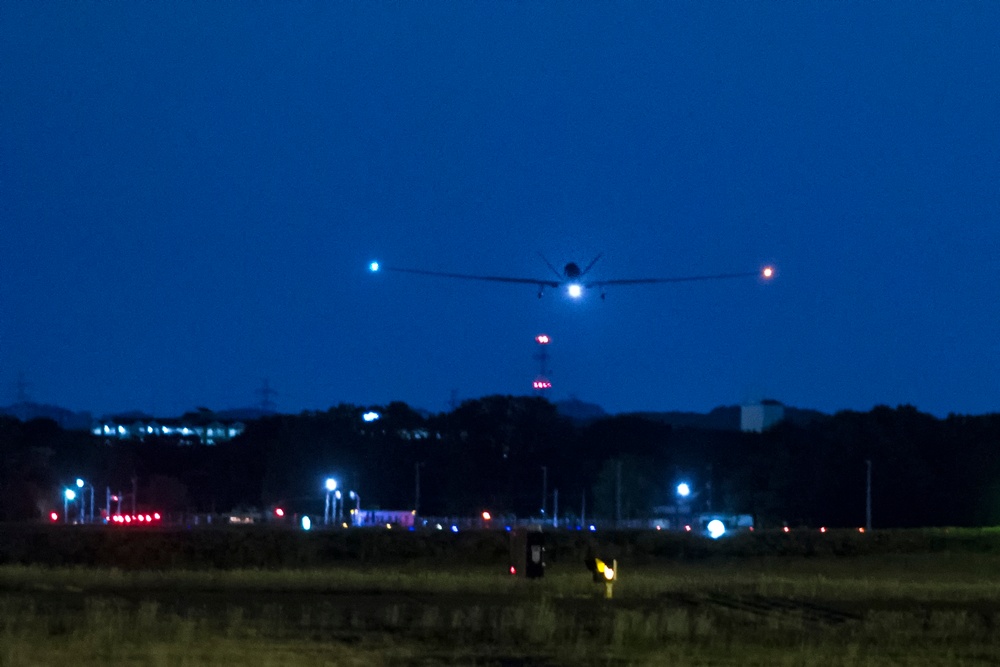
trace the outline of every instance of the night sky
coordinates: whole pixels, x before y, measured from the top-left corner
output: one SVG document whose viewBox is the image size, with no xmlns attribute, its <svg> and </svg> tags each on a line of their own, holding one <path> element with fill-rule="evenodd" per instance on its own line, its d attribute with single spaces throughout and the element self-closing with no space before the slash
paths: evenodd
<svg viewBox="0 0 1000 667">
<path fill-rule="evenodd" d="M 528 393 L 537 371 L 535 334 L 550 334 L 552 399 L 576 397 L 613 411 L 709 409 L 764 397 L 829 412 L 908 403 L 938 415 L 1000 411 L 1000 2 L 473 2 L 47 2 L 6 0 L 0 4 L 0 405 L 13 402 L 21 373 L 33 400 L 101 414 L 133 408 L 168 417 L 199 406 L 222 409 L 256 404 L 261 381 L 268 377 L 280 412 L 399 400 L 433 411 L 447 410 L 450 399 Z M 534 286 L 482 283 L 367 271 L 369 261 L 431 270 L 549 278 L 539 251 L 558 266 L 604 254 L 589 276 L 596 280 L 779 269 L 775 279 L 608 288 L 606 302 L 593 290 L 577 303 L 552 290 L 538 300 Z"/>
</svg>

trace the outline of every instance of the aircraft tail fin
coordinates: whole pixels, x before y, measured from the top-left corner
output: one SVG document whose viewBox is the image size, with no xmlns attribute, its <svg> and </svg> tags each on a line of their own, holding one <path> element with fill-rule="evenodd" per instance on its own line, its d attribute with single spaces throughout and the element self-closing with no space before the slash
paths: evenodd
<svg viewBox="0 0 1000 667">
<path fill-rule="evenodd" d="M 603 255 L 603 253 L 599 253 L 583 270 L 580 275 L 582 276 L 588 273 L 591 269 Z"/>
<path fill-rule="evenodd" d="M 563 280 L 563 276 L 546 258 L 539 250 L 538 255 L 543 261 L 556 276 L 559 280 Z"/>
</svg>

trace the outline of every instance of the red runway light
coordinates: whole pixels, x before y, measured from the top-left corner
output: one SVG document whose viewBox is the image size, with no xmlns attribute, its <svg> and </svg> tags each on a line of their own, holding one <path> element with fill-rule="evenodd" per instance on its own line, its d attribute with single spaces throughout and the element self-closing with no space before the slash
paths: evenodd
<svg viewBox="0 0 1000 667">
<path fill-rule="evenodd" d="M 50 520 L 54 522 L 58 521 L 58 514 L 55 512 L 51 512 L 49 516 Z"/>
</svg>

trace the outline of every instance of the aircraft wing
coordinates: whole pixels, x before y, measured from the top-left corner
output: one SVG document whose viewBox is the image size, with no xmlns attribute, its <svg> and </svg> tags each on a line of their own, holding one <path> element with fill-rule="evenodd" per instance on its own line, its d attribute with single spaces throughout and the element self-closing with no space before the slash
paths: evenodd
<svg viewBox="0 0 1000 667">
<path fill-rule="evenodd" d="M 557 281 L 549 279 L 520 278 L 516 277 L 492 276 L 455 273 L 430 271 L 426 270 L 388 267 L 382 267 L 382 270 L 424 275 L 442 277 L 472 280 L 528 284 L 555 288 L 559 287 L 561 283 Z"/>
<path fill-rule="evenodd" d="M 613 285 L 650 284 L 661 283 L 673 283 L 716 280 L 731 279 L 760 276 L 762 274 L 758 271 L 750 272 L 728 273 L 680 277 L 658 278 L 615 279 L 607 280 L 593 281 L 585 283 L 586 288 Z"/>
</svg>

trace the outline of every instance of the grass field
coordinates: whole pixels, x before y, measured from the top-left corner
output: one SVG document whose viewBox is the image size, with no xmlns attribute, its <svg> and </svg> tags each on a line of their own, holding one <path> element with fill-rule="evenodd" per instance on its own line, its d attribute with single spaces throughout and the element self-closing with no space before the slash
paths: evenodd
<svg viewBox="0 0 1000 667">
<path fill-rule="evenodd" d="M 489 568 L 436 570 L 433 565 L 372 569 L 353 567 L 299 571 L 130 571 L 0 566 L 0 666 L 45 665 L 508 665 L 1000 665 L 1000 556 L 942 553 L 927 555 L 719 560 L 696 565 L 668 563 L 631 570 L 622 562 L 613 600 L 605 600 L 583 566 L 553 565 L 542 580 L 528 581 Z"/>
</svg>

